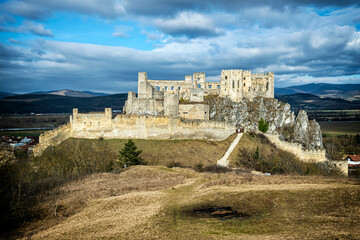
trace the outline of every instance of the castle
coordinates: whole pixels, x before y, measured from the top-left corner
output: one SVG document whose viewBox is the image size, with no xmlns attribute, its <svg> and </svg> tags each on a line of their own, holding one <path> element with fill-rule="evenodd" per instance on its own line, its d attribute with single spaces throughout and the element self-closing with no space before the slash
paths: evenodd
<svg viewBox="0 0 360 240">
<path fill-rule="evenodd" d="M 225 110 L 227 118 L 234 119 L 234 114 L 240 114 L 240 112 L 231 112 L 236 104 L 244 107 L 239 109 L 245 113 L 237 116 L 244 119 L 253 109 L 246 107 L 245 101 L 255 104 L 262 111 L 274 111 L 278 114 L 273 115 L 271 124 L 274 128 L 294 122 L 294 117 L 288 104 L 282 105 L 274 98 L 274 76 L 272 72 L 252 75 L 250 71 L 236 70 L 223 70 L 220 77 L 220 81 L 210 82 L 205 81 L 205 73 L 196 73 L 186 76 L 184 81 L 154 80 L 149 80 L 145 72 L 138 72 L 138 95 L 130 91 L 124 107 L 124 114 L 120 114 L 113 118 L 111 108 L 106 108 L 104 113 L 79 113 L 78 109 L 74 109 L 69 123 L 58 128 L 41 134 L 39 138 L 39 144 L 33 150 L 35 156 L 41 155 L 47 147 L 57 145 L 68 138 L 107 139 L 201 139 L 216 141 L 225 140 L 240 127 L 254 131 L 260 118 L 258 110 L 252 120 L 244 121 L 239 125 L 227 120 L 215 121 L 214 116 L 210 117 L 210 107 L 203 97 L 210 95 L 219 95 L 225 101 L 224 96 L 235 105 L 231 105 Z M 302 144 L 290 144 L 278 139 L 278 137 L 267 134 L 269 140 L 284 150 L 293 152 L 297 156 L 304 161 L 314 160 L 318 162 L 326 161 L 324 149 L 311 150 L 303 149 Z M 265 108 L 263 100 L 271 101 L 271 106 Z M 316 136 L 322 133 L 319 129 Z"/>
<path fill-rule="evenodd" d="M 194 119 L 209 120 L 209 106 L 204 103 L 204 97 L 211 94 L 223 97 L 229 97 L 232 101 L 237 102 L 245 98 L 252 100 L 255 97 L 259 96 L 269 98 L 274 98 L 274 72 L 252 74 L 251 71 L 237 70 L 222 70 L 220 80 L 221 81 L 207 82 L 205 78 L 205 73 L 195 73 L 192 75 L 186 75 L 184 80 L 180 81 L 172 80 L 149 80 L 147 76 L 146 72 L 138 72 L 138 97 L 133 91 L 129 92 L 127 100 L 124 107 L 125 114 L 150 115 L 162 115 L 174 118 L 179 117 L 190 119 Z"/>
</svg>

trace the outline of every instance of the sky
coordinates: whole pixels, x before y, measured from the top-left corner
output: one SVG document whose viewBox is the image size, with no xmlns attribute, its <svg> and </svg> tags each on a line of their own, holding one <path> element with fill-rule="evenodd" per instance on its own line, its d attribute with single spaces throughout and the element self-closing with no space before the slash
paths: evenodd
<svg viewBox="0 0 360 240">
<path fill-rule="evenodd" d="M 16 93 L 66 89 L 112 93 L 123 93 L 137 90 L 137 72 L 147 72 L 149 79 L 183 80 L 185 75 L 189 75 L 195 72 L 205 72 L 207 80 L 219 80 L 222 69 L 242 69 L 254 72 L 275 72 L 275 87 L 283 87 L 312 83 L 360 83 L 360 0 L 243 0 L 221 0 L 88 0 L 0 0 L 0 91 Z"/>
</svg>

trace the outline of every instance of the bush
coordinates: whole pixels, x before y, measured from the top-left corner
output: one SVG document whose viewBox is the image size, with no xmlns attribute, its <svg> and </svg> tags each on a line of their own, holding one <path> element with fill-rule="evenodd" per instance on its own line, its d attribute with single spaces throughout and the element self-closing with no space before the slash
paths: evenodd
<svg viewBox="0 0 360 240">
<path fill-rule="evenodd" d="M 327 162 L 321 163 L 317 163 L 303 162 L 299 160 L 292 154 L 278 149 L 276 154 L 272 155 L 261 154 L 261 150 L 258 146 L 255 151 L 252 153 L 245 148 L 241 150 L 238 156 L 238 164 L 257 171 L 265 172 L 273 174 L 288 174 L 311 175 L 335 176 L 341 174 L 339 170 L 335 167 Z"/>
<path fill-rule="evenodd" d="M 119 154 L 119 159 L 118 163 L 121 168 L 126 167 L 128 167 L 134 165 L 141 165 L 146 163 L 138 156 L 142 153 L 142 150 L 137 150 L 137 147 L 134 142 L 130 139 L 129 139 L 127 143 L 125 143 L 124 147 L 119 151 L 120 155 Z"/>
<path fill-rule="evenodd" d="M 266 133 L 268 131 L 269 125 L 262 117 L 259 121 L 259 130 L 264 133 Z"/>
</svg>

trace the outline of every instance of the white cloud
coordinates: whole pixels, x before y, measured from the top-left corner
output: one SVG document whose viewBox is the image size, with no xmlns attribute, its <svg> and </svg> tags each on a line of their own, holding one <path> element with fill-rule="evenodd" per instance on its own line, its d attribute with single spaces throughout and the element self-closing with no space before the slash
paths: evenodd
<svg viewBox="0 0 360 240">
<path fill-rule="evenodd" d="M 45 27 L 41 24 L 37 24 L 33 22 L 28 21 L 24 21 L 23 24 L 17 27 L 1 27 L 0 25 L 0 31 L 5 32 L 24 33 L 32 33 L 36 35 L 41 36 L 53 37 L 53 34 L 51 30 L 49 29 L 45 29 Z"/>
<path fill-rule="evenodd" d="M 155 19 L 154 22 L 155 26 L 159 28 L 163 32 L 168 34 L 177 36 L 178 35 L 185 35 L 190 37 L 203 36 L 216 36 L 222 34 L 225 30 L 216 26 L 211 17 L 206 15 L 195 12 L 189 11 L 191 12 L 182 12 L 177 15 L 173 18 L 168 19 L 164 18 Z"/>
<path fill-rule="evenodd" d="M 112 36 L 117 37 L 125 38 L 130 36 L 129 35 L 127 32 L 131 31 L 132 29 L 133 28 L 125 25 L 117 25 L 119 26 L 115 26 L 115 30 L 112 34 Z"/>
</svg>

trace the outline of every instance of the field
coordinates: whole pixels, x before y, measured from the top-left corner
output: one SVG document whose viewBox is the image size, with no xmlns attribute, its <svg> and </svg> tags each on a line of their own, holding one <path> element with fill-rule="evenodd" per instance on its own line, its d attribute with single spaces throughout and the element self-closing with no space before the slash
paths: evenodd
<svg viewBox="0 0 360 240">
<path fill-rule="evenodd" d="M 45 220 L 36 221 L 17 231 L 5 236 L 10 238 L 53 239 L 360 239 L 360 232 L 358 225 L 360 218 L 360 186 L 358 182 L 344 178 L 330 178 L 315 176 L 302 177 L 298 176 L 260 176 L 234 173 L 234 172 L 218 174 L 197 172 L 191 169 L 177 168 L 169 168 L 158 166 L 136 166 L 118 174 L 112 173 L 104 173 L 94 174 L 79 180 L 73 181 L 54 189 L 41 199 L 37 207 L 47 213 Z M 200 213 L 202 209 L 229 207 L 238 214 L 228 218 L 209 213 Z"/>
<path fill-rule="evenodd" d="M 19 128 L 42 128 L 46 127 L 50 128 L 54 128 L 66 123 L 69 122 L 69 114 L 64 114 L 62 115 L 24 115 L 4 116 L 0 116 L 0 129 Z"/>
<path fill-rule="evenodd" d="M 315 119 L 318 121 L 360 121 L 360 110 L 307 110 L 308 115 L 310 119 Z"/>
<path fill-rule="evenodd" d="M 354 135 L 360 133 L 360 122 L 339 122 L 333 121 L 331 122 L 319 122 L 321 129 L 324 134 L 331 135 L 338 135 L 349 134 Z"/>
</svg>

